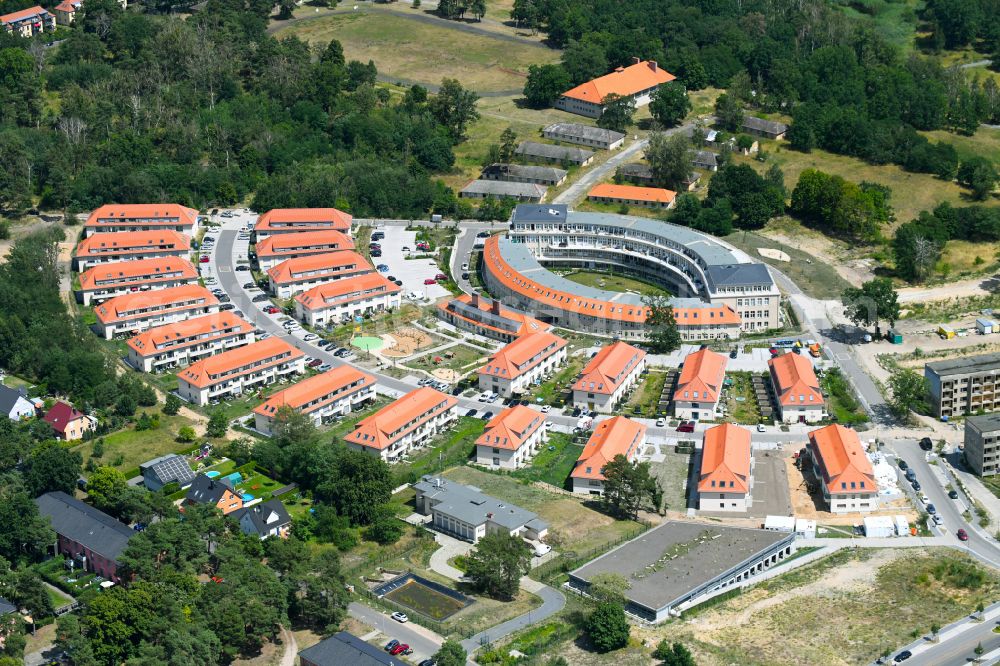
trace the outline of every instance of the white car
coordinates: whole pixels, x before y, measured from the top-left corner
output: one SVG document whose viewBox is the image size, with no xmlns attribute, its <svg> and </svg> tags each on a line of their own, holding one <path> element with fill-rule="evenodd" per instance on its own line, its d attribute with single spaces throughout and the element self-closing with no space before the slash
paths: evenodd
<svg viewBox="0 0 1000 666">
<path fill-rule="evenodd" d="M 318 339 L 320 337 L 316 334 L 312 333 L 307 333 L 303 338 L 304 341 L 309 342 L 313 341 Z"/>
<path fill-rule="evenodd" d="M 551 406 L 546 404 L 541 407 L 541 412 L 543 413 L 547 413 L 551 410 Z"/>
<path fill-rule="evenodd" d="M 391 614 L 391 618 L 397 622 L 404 623 L 408 622 L 408 616 L 404 613 L 398 611 Z"/>
<path fill-rule="evenodd" d="M 539 557 L 543 556 L 549 553 L 552 549 L 550 545 L 542 543 L 533 545 L 533 552 L 534 556 Z"/>
<path fill-rule="evenodd" d="M 467 263 L 463 263 L 461 267 L 461 270 L 464 271 L 468 271 L 469 269 L 469 264 Z"/>
<path fill-rule="evenodd" d="M 762 433 L 766 431 L 764 424 L 758 424 L 756 428 L 757 432 L 761 432 Z"/>
<path fill-rule="evenodd" d="M 664 427 L 665 425 L 665 419 L 663 418 L 658 418 L 656 421 L 656 427 Z"/>
<path fill-rule="evenodd" d="M 476 398 L 480 402 L 486 402 L 489 398 L 491 393 L 487 392 L 483 392 Z"/>
</svg>

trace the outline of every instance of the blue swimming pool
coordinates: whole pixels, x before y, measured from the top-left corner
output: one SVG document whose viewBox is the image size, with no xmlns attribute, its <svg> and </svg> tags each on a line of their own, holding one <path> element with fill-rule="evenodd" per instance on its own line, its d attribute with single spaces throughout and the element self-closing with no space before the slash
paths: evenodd
<svg viewBox="0 0 1000 666">
<path fill-rule="evenodd" d="M 255 496 L 251 494 L 247 493 L 243 493 L 242 495 L 242 499 L 244 502 L 248 502 L 254 500 Z"/>
<path fill-rule="evenodd" d="M 220 476 L 220 472 L 213 470 L 211 471 L 205 472 L 205 476 L 209 478 L 215 478 L 219 476 Z"/>
<path fill-rule="evenodd" d="M 242 482 L 243 478 L 240 472 L 235 472 L 225 477 L 234 485 Z"/>
</svg>

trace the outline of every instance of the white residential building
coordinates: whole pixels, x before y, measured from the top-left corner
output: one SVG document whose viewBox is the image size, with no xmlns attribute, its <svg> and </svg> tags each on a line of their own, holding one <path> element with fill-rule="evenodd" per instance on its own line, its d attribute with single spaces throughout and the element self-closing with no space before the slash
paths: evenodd
<svg viewBox="0 0 1000 666">
<path fill-rule="evenodd" d="M 476 441 L 476 463 L 498 469 L 516 469 L 527 464 L 545 442 L 546 428 L 546 416 L 538 411 L 522 405 L 517 405 L 499 413 L 488 422 L 484 432 Z"/>
<path fill-rule="evenodd" d="M 255 339 L 254 326 L 231 312 L 219 312 L 153 328 L 129 339 L 127 361 L 133 368 L 145 372 L 156 372 L 188 365 L 201 359 L 252 343 Z"/>
<path fill-rule="evenodd" d="M 181 397 L 192 403 L 203 406 L 215 401 L 242 395 L 260 387 L 288 379 L 303 372 L 305 354 L 279 338 L 269 338 L 201 360 L 178 373 L 178 392 Z"/>
<path fill-rule="evenodd" d="M 567 341 L 551 333 L 539 331 L 522 336 L 509 343 L 495 354 L 479 371 L 479 386 L 481 390 L 493 392 L 505 397 L 524 392 L 533 384 L 539 382 L 565 362 Z"/>
</svg>

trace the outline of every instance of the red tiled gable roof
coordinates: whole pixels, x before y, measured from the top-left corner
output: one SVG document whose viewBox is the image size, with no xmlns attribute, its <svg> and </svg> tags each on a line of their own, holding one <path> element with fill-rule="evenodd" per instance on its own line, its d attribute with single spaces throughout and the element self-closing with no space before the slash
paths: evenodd
<svg viewBox="0 0 1000 666">
<path fill-rule="evenodd" d="M 398 293 L 402 289 L 377 272 L 369 272 L 340 279 L 324 284 L 313 287 L 295 296 L 295 300 L 308 310 L 321 310 L 333 304 L 350 301 L 353 294 L 355 299 L 360 298 L 367 298 L 377 295 L 385 295 Z"/>
<path fill-rule="evenodd" d="M 598 423 L 579 458 L 571 474 L 573 478 L 603 480 L 603 467 L 618 455 L 623 455 L 630 460 L 634 457 L 647 429 L 645 425 L 621 416 L 616 416 Z"/>
<path fill-rule="evenodd" d="M 288 209 L 273 209 L 260 216 L 255 226 L 255 231 L 271 231 L 275 228 L 286 229 L 298 227 L 304 229 L 313 228 L 317 230 L 328 228 L 344 231 L 350 230 L 352 218 L 349 214 L 334 208 L 290 208 Z"/>
<path fill-rule="evenodd" d="M 812 364 L 808 359 L 799 354 L 787 353 L 771 359 L 768 363 L 775 391 L 782 406 L 793 406 L 806 405 L 823 406 L 824 400 Z"/>
<path fill-rule="evenodd" d="M 93 211 L 84 225 L 90 227 L 110 226 L 123 223 L 152 226 L 157 226 L 169 224 L 178 224 L 186 226 L 193 226 L 197 223 L 198 211 L 194 209 L 175 204 L 164 204 L 107 204 Z"/>
<path fill-rule="evenodd" d="M 646 352 L 620 341 L 604 347 L 593 357 L 583 370 L 580 378 L 573 386 L 573 390 L 605 395 L 612 395 L 628 376 L 643 360 L 646 356 Z"/>
<path fill-rule="evenodd" d="M 359 253 L 349 250 L 348 250 L 299 257 L 285 260 L 267 271 L 268 277 L 276 283 L 281 284 L 309 279 L 334 272 L 350 275 L 352 271 L 357 272 L 371 270 L 370 264 Z M 304 273 L 317 273 L 314 275 L 301 275 Z M 336 272 L 332 269 L 341 269 Z"/>
<path fill-rule="evenodd" d="M 838 424 L 834 424 L 809 432 L 809 444 L 817 459 L 829 493 L 877 493 L 877 485 L 872 467 L 856 432 Z"/>
<path fill-rule="evenodd" d="M 127 345 L 143 356 L 159 352 L 173 340 L 188 339 L 184 345 L 171 345 L 169 349 L 176 349 L 218 338 L 245 334 L 254 330 L 253 325 L 230 312 L 218 312 L 152 328 L 129 339 Z"/>
<path fill-rule="evenodd" d="M 174 280 L 182 279 L 195 280 L 198 276 L 197 270 L 191 262 L 181 257 L 159 257 L 132 261 L 114 262 L 98 264 L 79 275 L 81 290 L 106 288 L 120 282 L 129 285 L 135 286 L 169 279 Z M 133 279 L 141 277 L 147 278 L 142 280 Z M 104 284 L 98 285 L 98 280 Z"/>
<path fill-rule="evenodd" d="M 16 22 L 32 18 L 36 16 L 43 16 L 49 13 L 45 9 L 40 6 L 35 6 L 5 15 L 0 15 L 0 24 L 4 24 Z"/>
<path fill-rule="evenodd" d="M 82 258 L 93 256 L 105 256 L 109 254 L 121 254 L 129 252 L 139 252 L 151 247 L 158 248 L 162 246 L 171 251 L 182 251 L 190 249 L 190 240 L 188 236 L 172 230 L 152 230 L 148 231 L 96 233 L 82 240 L 76 250 L 76 258 Z"/>
<path fill-rule="evenodd" d="M 259 258 L 307 252 L 328 252 L 336 250 L 354 249 L 355 245 L 352 239 L 342 232 L 331 229 L 319 231 L 307 231 L 291 234 L 280 234 L 269 236 L 256 244 L 256 251 Z"/>
<path fill-rule="evenodd" d="M 306 413 L 311 412 L 343 396 L 339 392 L 354 384 L 353 393 L 375 384 L 375 377 L 348 365 L 342 365 L 320 374 L 312 376 L 270 396 L 266 401 L 255 409 L 254 413 L 269 417 L 273 417 L 277 410 L 285 406 L 298 410 L 304 406 L 331 394 L 338 393 L 327 399 L 310 406 Z"/>
<path fill-rule="evenodd" d="M 67 403 L 59 401 L 44 415 L 43 420 L 49 423 L 56 432 L 60 434 L 65 434 L 66 428 L 74 421 L 81 418 L 85 418 L 85 415 Z"/>
<path fill-rule="evenodd" d="M 429 387 L 421 387 L 403 396 L 384 408 L 360 421 L 353 432 L 349 433 L 344 439 L 349 442 L 380 450 L 384 449 L 409 432 L 428 420 L 432 416 L 441 413 L 457 405 L 457 399 Z"/>
<path fill-rule="evenodd" d="M 479 374 L 506 379 L 513 379 L 523 374 L 566 347 L 567 341 L 551 333 L 540 331 L 516 338 L 501 349 L 479 370 Z"/>
<path fill-rule="evenodd" d="M 702 349 L 687 356 L 684 362 L 682 371 L 678 381 L 678 387 L 674 394 L 674 400 L 684 402 L 702 402 L 713 403 L 719 400 L 719 393 L 723 384 L 727 357 L 707 349 Z"/>
<path fill-rule="evenodd" d="M 275 365 L 292 361 L 305 356 L 302 352 L 280 338 L 272 337 L 202 359 L 178 373 L 177 377 L 194 386 L 204 388 L 212 385 L 229 376 L 242 376 L 245 372 L 236 372 L 252 363 L 261 362 L 251 370 L 260 370 Z"/>
<path fill-rule="evenodd" d="M 699 492 L 715 492 L 748 493 L 750 488 L 751 448 L 751 431 L 734 424 L 727 423 L 709 429 L 705 432 L 698 488 Z"/>
<path fill-rule="evenodd" d="M 160 312 L 171 309 L 172 305 L 181 302 L 200 301 L 197 305 L 192 304 L 192 307 L 206 307 L 219 304 L 218 298 L 205 288 L 195 284 L 187 284 L 154 291 L 129 293 L 112 298 L 95 307 L 94 311 L 99 321 L 106 323 L 117 321 L 124 319 L 141 318 L 146 312 L 135 313 L 134 310 L 141 307 L 152 308 L 156 306 L 161 306 L 155 311 Z"/>
<path fill-rule="evenodd" d="M 654 61 L 642 61 L 627 67 L 621 67 L 606 75 L 588 81 L 564 93 L 562 96 L 596 104 L 600 104 L 609 94 L 616 94 L 622 96 L 631 96 L 658 85 L 674 80 L 675 76 L 659 67 Z"/>
<path fill-rule="evenodd" d="M 545 415 L 524 405 L 517 405 L 501 412 L 495 416 L 487 423 L 485 431 L 476 441 L 477 445 L 485 446 L 515 451 L 523 445 L 528 438 L 542 426 L 545 420 Z"/>
<path fill-rule="evenodd" d="M 605 183 L 600 183 L 590 190 L 588 197 L 595 197 L 621 199 L 659 203 L 671 203 L 676 197 L 676 192 L 664 188 L 646 187 Z"/>
</svg>

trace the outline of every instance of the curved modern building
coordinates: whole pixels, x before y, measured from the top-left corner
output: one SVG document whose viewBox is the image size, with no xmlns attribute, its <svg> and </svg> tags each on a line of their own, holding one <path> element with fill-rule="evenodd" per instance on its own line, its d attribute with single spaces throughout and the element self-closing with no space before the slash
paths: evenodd
<svg viewBox="0 0 1000 666">
<path fill-rule="evenodd" d="M 521 205 L 515 209 L 507 237 L 494 236 L 487 240 L 483 253 L 483 279 L 491 294 L 509 305 L 526 311 L 539 320 L 567 328 L 637 340 L 647 338 L 646 320 L 648 312 L 640 294 L 614 292 L 581 285 L 550 270 L 610 271 L 658 284 L 673 294 L 675 317 L 684 340 L 737 338 L 742 333 L 780 328 L 780 294 L 766 266 L 728 248 L 711 236 L 657 220 L 608 214 L 569 211 L 565 205 Z"/>
</svg>

